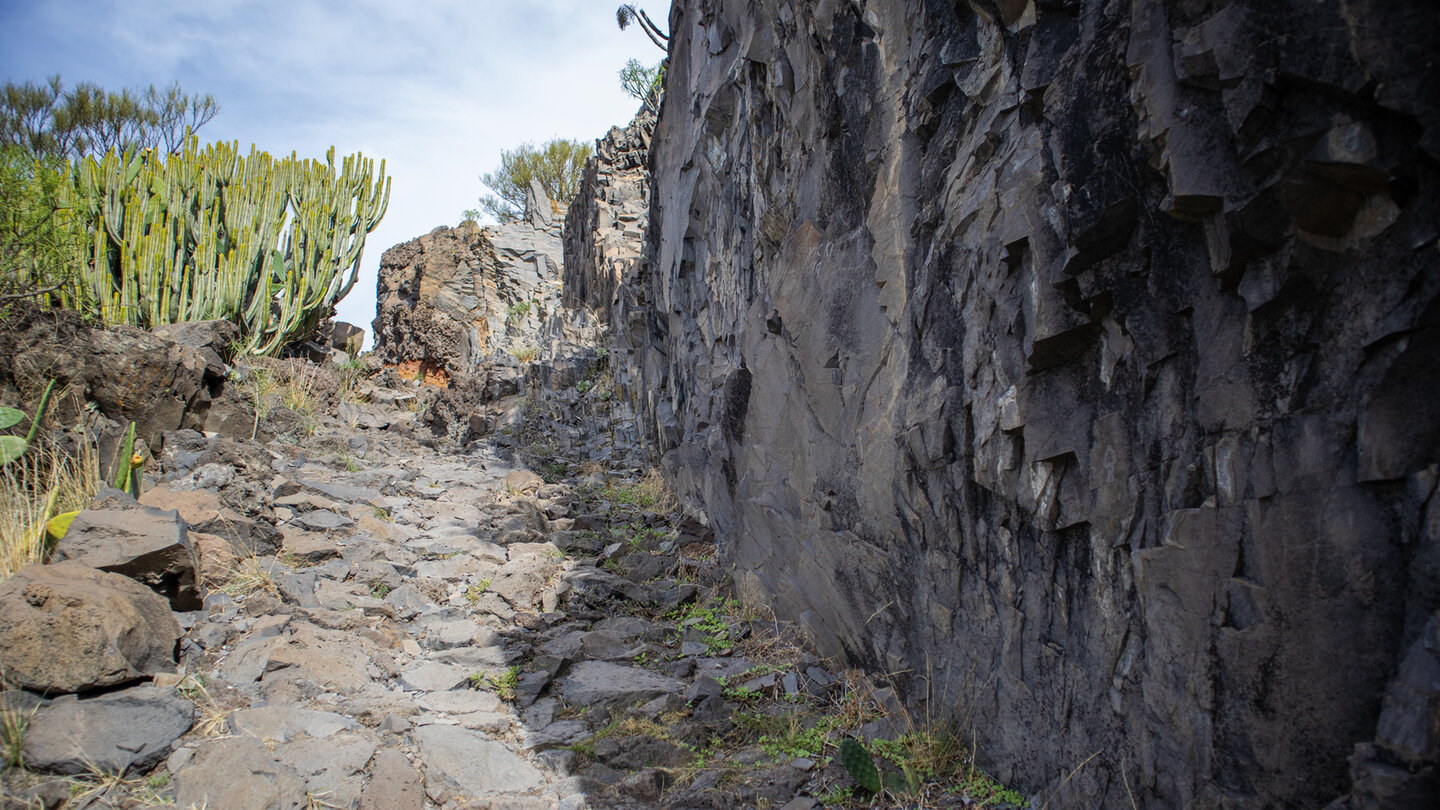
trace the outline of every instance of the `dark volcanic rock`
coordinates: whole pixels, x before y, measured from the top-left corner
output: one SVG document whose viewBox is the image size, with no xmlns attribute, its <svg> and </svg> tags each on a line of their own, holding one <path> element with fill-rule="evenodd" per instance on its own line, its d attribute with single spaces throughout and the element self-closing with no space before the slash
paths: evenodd
<svg viewBox="0 0 1440 810">
<path fill-rule="evenodd" d="M 76 313 L 16 304 L 8 309 L 0 336 L 0 404 L 23 403 L 27 413 L 32 412 L 47 379 L 56 379 L 58 395 L 49 413 L 58 424 L 73 424 L 88 399 L 105 416 L 123 423 L 135 421 L 137 436 L 158 449 L 163 432 L 202 424 L 211 399 L 222 388 L 225 365 L 213 344 L 229 335 L 231 331 L 213 322 L 169 326 L 154 332 L 122 325 L 99 330 L 83 322 Z"/>
<path fill-rule="evenodd" d="M 804 623 L 824 654 L 918 675 L 912 686 L 967 708 L 985 769 L 1060 808 L 1139 806 L 1317 807 L 1347 793 L 1350 754 L 1356 752 L 1356 808 L 1434 788 L 1404 767 L 1421 739 L 1398 722 L 1410 706 L 1436 728 L 1436 703 L 1416 694 L 1407 662 L 1440 594 L 1440 523 L 1434 519 L 1440 424 L 1434 357 L 1440 311 L 1437 230 L 1436 16 L 1430 3 L 873 3 L 716 2 L 673 6 L 665 102 L 654 134 L 648 256 L 633 273 L 633 300 L 651 309 L 611 322 L 654 436 L 683 498 L 705 511 L 745 593 Z M 605 267 L 569 267 L 570 275 L 603 278 Z M 597 302 L 589 287 L 570 300 Z"/>
<path fill-rule="evenodd" d="M 86 509 L 76 516 L 62 539 L 57 543 L 53 557 L 54 561 L 71 560 L 90 567 L 123 575 L 143 584 L 165 597 L 175 611 L 197 610 L 202 604 L 197 582 L 197 558 L 187 535 L 185 523 L 176 511 L 146 507 L 132 501 L 120 508 Z"/>
<path fill-rule="evenodd" d="M 31 720 L 24 739 L 24 756 L 27 767 L 63 774 L 146 772 L 169 753 L 172 743 L 191 728 L 195 706 L 172 691 L 149 686 L 139 686 L 88 698 L 62 697 L 39 709 Z"/>
<path fill-rule="evenodd" d="M 650 178 L 647 166 L 650 143 L 656 120 L 655 112 L 645 108 L 624 128 L 615 127 L 597 143 L 596 154 L 587 160 L 580 189 L 565 218 L 564 304 L 569 307 L 591 307 L 604 319 L 609 319 L 618 292 L 640 291 L 628 283 L 643 261 L 645 226 L 648 219 Z"/>
</svg>

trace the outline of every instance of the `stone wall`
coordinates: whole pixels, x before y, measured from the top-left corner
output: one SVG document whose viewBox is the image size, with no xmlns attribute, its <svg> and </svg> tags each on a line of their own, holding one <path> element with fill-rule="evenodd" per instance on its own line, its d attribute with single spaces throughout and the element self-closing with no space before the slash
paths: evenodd
<svg viewBox="0 0 1440 810">
<path fill-rule="evenodd" d="M 1227 808 L 1316 807 L 1351 793 L 1336 807 L 1429 806 L 1435 795 L 1440 571 L 1440 265 L 1437 244 L 1436 14 L 1427 2 L 1136 2 L 699 0 L 674 5 L 665 101 L 654 136 L 648 258 L 634 276 L 651 310 L 619 331 L 634 348 L 649 419 L 673 480 L 713 525 L 745 595 L 803 623 L 825 652 L 897 674 L 913 696 L 932 695 L 974 731 L 980 765 L 1052 807 Z"/>
</svg>

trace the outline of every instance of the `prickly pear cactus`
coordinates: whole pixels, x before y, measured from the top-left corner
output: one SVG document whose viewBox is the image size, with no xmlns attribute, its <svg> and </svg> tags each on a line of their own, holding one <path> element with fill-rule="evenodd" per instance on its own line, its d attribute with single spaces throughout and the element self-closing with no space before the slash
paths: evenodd
<svg viewBox="0 0 1440 810">
<path fill-rule="evenodd" d="M 880 793 L 883 786 L 880 775 L 870 754 L 863 744 L 852 738 L 847 738 L 841 741 L 838 754 L 841 763 L 860 787 L 872 793 Z"/>
</svg>

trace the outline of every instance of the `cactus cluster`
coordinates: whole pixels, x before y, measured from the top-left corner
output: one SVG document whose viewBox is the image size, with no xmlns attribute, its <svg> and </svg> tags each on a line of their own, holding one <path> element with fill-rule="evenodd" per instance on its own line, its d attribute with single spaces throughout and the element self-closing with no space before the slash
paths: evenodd
<svg viewBox="0 0 1440 810">
<path fill-rule="evenodd" d="M 151 150 L 83 158 L 71 170 L 69 213 L 85 221 L 91 233 L 79 276 L 61 295 L 63 306 L 86 312 L 106 322 L 149 327 L 183 321 L 225 318 L 240 325 L 245 353 L 273 354 L 286 345 L 307 338 L 355 284 L 365 239 L 385 214 L 390 188 L 382 160 L 377 174 L 372 161 L 354 154 L 337 166 L 333 147 L 322 162 L 291 157 L 278 160 L 252 147 L 247 157 L 239 154 L 238 143 L 218 143 L 202 148 L 193 135 L 176 154 L 163 155 Z"/>
</svg>

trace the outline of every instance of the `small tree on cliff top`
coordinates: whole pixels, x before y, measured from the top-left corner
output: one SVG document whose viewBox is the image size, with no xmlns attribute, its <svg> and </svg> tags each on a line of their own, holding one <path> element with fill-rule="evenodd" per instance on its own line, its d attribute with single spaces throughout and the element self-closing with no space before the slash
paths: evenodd
<svg viewBox="0 0 1440 810">
<path fill-rule="evenodd" d="M 556 138 L 538 147 L 531 143 L 524 143 L 512 150 L 501 151 L 501 164 L 495 171 L 481 175 L 481 181 L 496 194 L 480 197 L 480 206 L 502 223 L 514 221 L 524 216 L 528 189 L 531 178 L 538 180 L 551 200 L 560 205 L 567 205 L 579 190 L 584 164 L 591 154 L 591 146 L 580 141 Z"/>
</svg>

